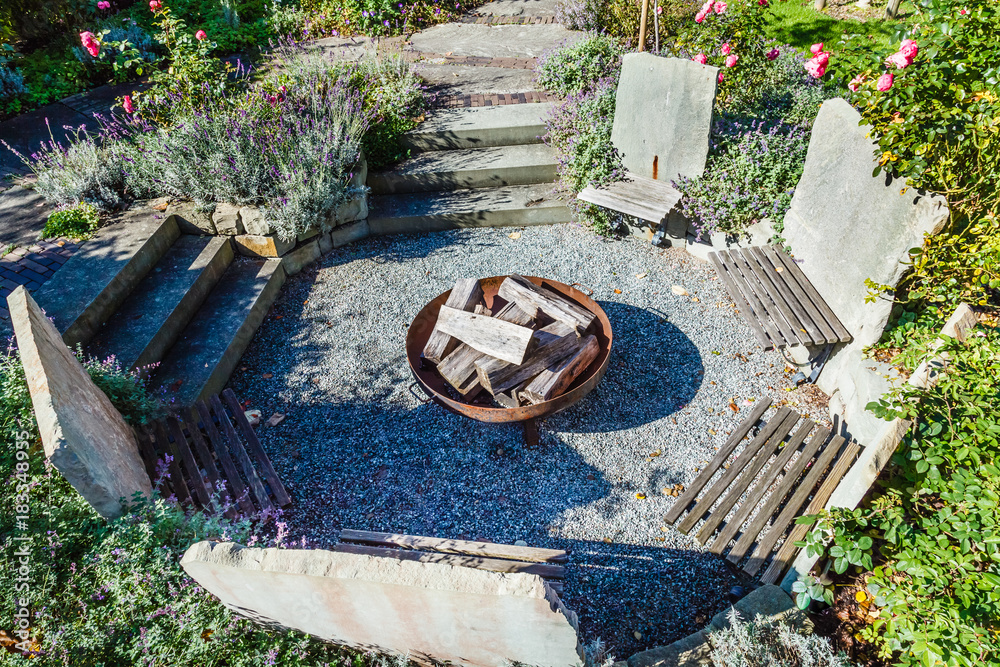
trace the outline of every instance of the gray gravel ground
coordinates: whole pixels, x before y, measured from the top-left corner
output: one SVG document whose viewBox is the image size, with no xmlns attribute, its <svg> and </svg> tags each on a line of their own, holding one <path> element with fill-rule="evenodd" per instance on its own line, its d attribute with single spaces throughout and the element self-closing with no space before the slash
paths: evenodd
<svg viewBox="0 0 1000 667">
<path fill-rule="evenodd" d="M 296 502 L 287 514 L 292 536 L 304 535 L 312 547 L 334 544 L 341 527 L 564 548 L 572 553 L 563 599 L 579 614 L 585 642 L 600 636 L 618 658 L 686 636 L 728 605 L 732 586 L 747 583 L 695 541 L 665 526 L 661 518 L 674 501 L 663 488 L 690 482 L 758 398 L 767 396 L 796 405 L 800 412 L 818 412 L 803 393 L 786 391 L 789 382 L 778 355 L 763 352 L 734 308 L 711 267 L 678 249 L 661 250 L 635 240 L 605 240 L 573 224 L 522 229 L 488 229 L 370 239 L 335 251 L 290 281 L 230 380 L 235 393 L 268 416 L 277 411 L 288 416 L 277 427 L 259 426 L 263 443 Z M 612 321 L 615 345 L 605 379 L 584 401 L 542 422 L 542 446 L 526 448 L 518 427 L 481 424 L 452 415 L 422 399 L 408 372 L 403 346 L 407 326 L 424 303 L 451 287 L 456 279 L 514 273 L 548 277 L 589 287 Z M 685 287 L 687 296 L 673 294 L 674 285 Z"/>
</svg>

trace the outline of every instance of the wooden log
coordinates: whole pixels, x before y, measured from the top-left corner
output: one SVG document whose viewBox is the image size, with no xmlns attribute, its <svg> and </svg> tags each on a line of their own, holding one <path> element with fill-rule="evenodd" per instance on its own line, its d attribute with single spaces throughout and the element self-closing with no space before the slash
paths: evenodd
<svg viewBox="0 0 1000 667">
<path fill-rule="evenodd" d="M 443 305 L 439 311 L 436 329 L 448 334 L 474 349 L 509 363 L 522 364 L 538 344 L 534 329 L 494 318 L 463 311 Z"/>
<path fill-rule="evenodd" d="M 484 295 L 477 279 L 471 278 L 457 281 L 445 303 L 446 306 L 464 311 L 471 311 L 478 305 Z M 459 342 L 449 334 L 442 332 L 436 324 L 423 350 L 423 357 L 433 363 L 437 364 L 458 346 Z"/>
<path fill-rule="evenodd" d="M 437 369 L 442 378 L 467 400 L 472 400 L 482 389 L 478 379 L 475 361 L 486 358 L 486 355 L 462 343 L 438 365 Z M 499 311 L 494 319 L 523 326 L 529 326 L 535 318 L 512 302 L 506 305 Z"/>
<path fill-rule="evenodd" d="M 589 335 L 583 341 L 582 346 L 577 352 L 566 359 L 546 369 L 528 384 L 519 395 L 529 402 L 536 404 L 549 400 L 565 393 L 574 380 L 591 364 L 596 357 L 600 348 L 597 338 L 593 335 Z"/>
<path fill-rule="evenodd" d="M 530 380 L 545 370 L 577 352 L 582 346 L 582 341 L 573 333 L 561 337 L 547 332 L 543 330 L 538 331 L 540 343 L 534 354 L 523 364 L 511 364 L 498 359 L 488 357 L 475 362 L 477 372 L 480 384 L 488 391 L 495 396 L 499 393 L 507 392 Z"/>
<path fill-rule="evenodd" d="M 480 304 L 475 306 L 473 312 L 478 315 L 492 316 L 492 311 L 484 305 Z"/>
<path fill-rule="evenodd" d="M 514 302 L 522 309 L 534 316 L 540 311 L 552 318 L 573 327 L 577 334 L 582 336 L 592 324 L 596 317 L 593 313 L 550 290 L 536 286 L 524 277 L 514 274 L 505 279 L 498 290 L 498 295 L 510 302 Z"/>
</svg>

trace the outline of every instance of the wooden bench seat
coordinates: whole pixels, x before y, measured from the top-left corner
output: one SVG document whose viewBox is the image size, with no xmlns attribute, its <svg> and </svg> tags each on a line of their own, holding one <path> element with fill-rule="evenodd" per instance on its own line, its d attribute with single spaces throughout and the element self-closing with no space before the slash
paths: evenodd
<svg viewBox="0 0 1000 667">
<path fill-rule="evenodd" d="M 579 200 L 610 209 L 650 222 L 656 225 L 660 224 L 679 202 L 682 194 L 667 182 L 654 180 L 627 171 L 625 180 L 598 187 L 588 186 L 576 196 Z"/>
<path fill-rule="evenodd" d="M 728 292 L 766 350 L 804 345 L 811 347 L 851 341 L 851 335 L 792 258 L 775 246 L 756 246 L 710 253 L 709 258 L 713 263 Z"/>
</svg>

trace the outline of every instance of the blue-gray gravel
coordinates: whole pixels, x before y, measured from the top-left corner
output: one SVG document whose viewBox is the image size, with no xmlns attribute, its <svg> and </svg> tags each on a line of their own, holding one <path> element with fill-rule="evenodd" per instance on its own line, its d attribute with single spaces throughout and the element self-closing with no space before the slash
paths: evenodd
<svg viewBox="0 0 1000 667">
<path fill-rule="evenodd" d="M 674 499 L 663 489 L 690 482 L 756 400 L 791 401 L 802 412 L 819 412 L 802 391 L 788 392 L 789 379 L 777 354 L 762 351 L 709 265 L 678 249 L 659 249 L 634 239 L 605 240 L 575 224 L 522 229 L 486 229 L 369 239 L 334 251 L 290 281 L 230 380 L 236 394 L 267 417 L 276 412 L 288 415 L 279 425 L 258 427 L 264 446 L 295 500 L 286 517 L 292 534 L 317 548 L 334 544 L 341 527 L 564 548 L 572 554 L 563 598 L 579 615 L 585 642 L 600 636 L 619 659 L 646 648 L 669 643 L 703 627 L 714 613 L 729 605 L 729 592 L 740 580 L 722 560 L 662 522 Z M 406 327 L 421 307 L 461 278 L 515 273 L 553 278 L 589 289 L 608 314 L 614 330 L 614 347 L 605 379 L 584 401 L 541 423 L 542 445 L 525 448 L 518 427 L 479 424 L 425 403 L 411 379 L 403 348 Z"/>
</svg>

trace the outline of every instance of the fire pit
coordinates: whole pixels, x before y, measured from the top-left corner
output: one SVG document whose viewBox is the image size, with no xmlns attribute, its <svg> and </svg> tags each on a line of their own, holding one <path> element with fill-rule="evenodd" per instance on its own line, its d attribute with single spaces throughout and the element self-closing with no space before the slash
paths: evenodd
<svg viewBox="0 0 1000 667">
<path fill-rule="evenodd" d="M 591 391 L 605 374 L 612 345 L 612 330 L 607 316 L 596 302 L 578 289 L 554 280 L 525 276 L 534 285 L 548 289 L 596 316 L 587 333 L 596 336 L 598 347 L 597 354 L 586 368 L 579 373 L 564 393 L 549 400 L 517 407 L 494 407 L 491 395 L 482 394 L 470 400 L 461 396 L 440 375 L 433 364 L 423 358 L 423 352 L 438 320 L 439 312 L 451 294 L 451 290 L 438 296 L 421 309 L 409 327 L 406 338 L 407 359 L 416 381 L 432 401 L 452 412 L 483 422 L 496 423 L 523 422 L 526 444 L 533 445 L 538 443 L 537 419 L 551 415 L 576 403 Z M 501 310 L 508 302 L 497 294 L 507 275 L 478 280 L 486 307 L 495 313 Z"/>
</svg>

